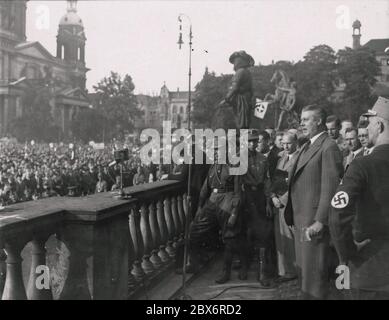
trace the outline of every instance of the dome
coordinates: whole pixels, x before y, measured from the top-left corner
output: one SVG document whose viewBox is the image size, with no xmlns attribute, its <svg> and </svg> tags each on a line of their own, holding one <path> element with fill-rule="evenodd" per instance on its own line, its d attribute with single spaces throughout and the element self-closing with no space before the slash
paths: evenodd
<svg viewBox="0 0 389 320">
<path fill-rule="evenodd" d="M 359 20 L 355 20 L 352 26 L 354 28 L 361 28 L 361 22 Z"/>
<path fill-rule="evenodd" d="M 81 19 L 76 12 L 72 11 L 68 11 L 61 19 L 59 25 L 78 26 L 79 26 L 83 27 L 83 23 Z"/>
</svg>

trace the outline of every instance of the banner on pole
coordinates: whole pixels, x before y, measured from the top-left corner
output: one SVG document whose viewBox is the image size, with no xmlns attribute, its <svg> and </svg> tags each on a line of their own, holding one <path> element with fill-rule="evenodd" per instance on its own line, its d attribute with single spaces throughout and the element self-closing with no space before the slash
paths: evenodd
<svg viewBox="0 0 389 320">
<path fill-rule="evenodd" d="M 257 98 L 256 101 L 255 105 L 254 116 L 260 119 L 264 119 L 266 113 L 268 108 L 269 102 L 265 101 L 262 100 Z"/>
</svg>

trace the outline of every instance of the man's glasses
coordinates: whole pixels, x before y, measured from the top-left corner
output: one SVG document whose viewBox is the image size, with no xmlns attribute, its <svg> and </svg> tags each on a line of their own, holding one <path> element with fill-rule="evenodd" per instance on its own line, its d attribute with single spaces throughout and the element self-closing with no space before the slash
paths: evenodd
<svg viewBox="0 0 389 320">
<path fill-rule="evenodd" d="M 368 136 L 368 134 L 362 134 L 357 136 L 359 137 L 357 138 L 367 138 Z"/>
</svg>

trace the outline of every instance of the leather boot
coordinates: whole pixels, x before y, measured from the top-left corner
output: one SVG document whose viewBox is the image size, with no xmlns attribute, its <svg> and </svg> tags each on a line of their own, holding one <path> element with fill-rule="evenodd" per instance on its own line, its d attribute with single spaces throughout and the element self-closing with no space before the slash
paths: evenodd
<svg viewBox="0 0 389 320">
<path fill-rule="evenodd" d="M 270 281 L 266 276 L 266 263 L 265 252 L 265 248 L 260 248 L 259 251 L 259 259 L 258 274 L 257 279 L 262 286 L 265 287 L 270 287 Z"/>
<path fill-rule="evenodd" d="M 240 267 L 238 278 L 241 280 L 247 280 L 248 276 L 248 254 L 247 249 L 243 244 L 240 249 L 240 255 L 241 269 Z"/>
<path fill-rule="evenodd" d="M 232 261 L 233 256 L 231 247 L 227 245 L 225 248 L 223 266 L 223 270 L 220 276 L 216 279 L 215 280 L 216 283 L 221 284 L 225 283 L 230 280 L 231 273 Z"/>
</svg>

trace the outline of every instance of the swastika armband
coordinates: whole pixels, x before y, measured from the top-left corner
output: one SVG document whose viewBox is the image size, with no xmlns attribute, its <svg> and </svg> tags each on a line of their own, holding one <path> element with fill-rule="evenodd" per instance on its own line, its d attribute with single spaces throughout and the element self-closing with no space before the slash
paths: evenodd
<svg viewBox="0 0 389 320">
<path fill-rule="evenodd" d="M 340 191 L 336 193 L 332 199 L 331 204 L 333 208 L 340 209 L 345 208 L 349 203 L 349 195 L 344 191 Z"/>
</svg>

